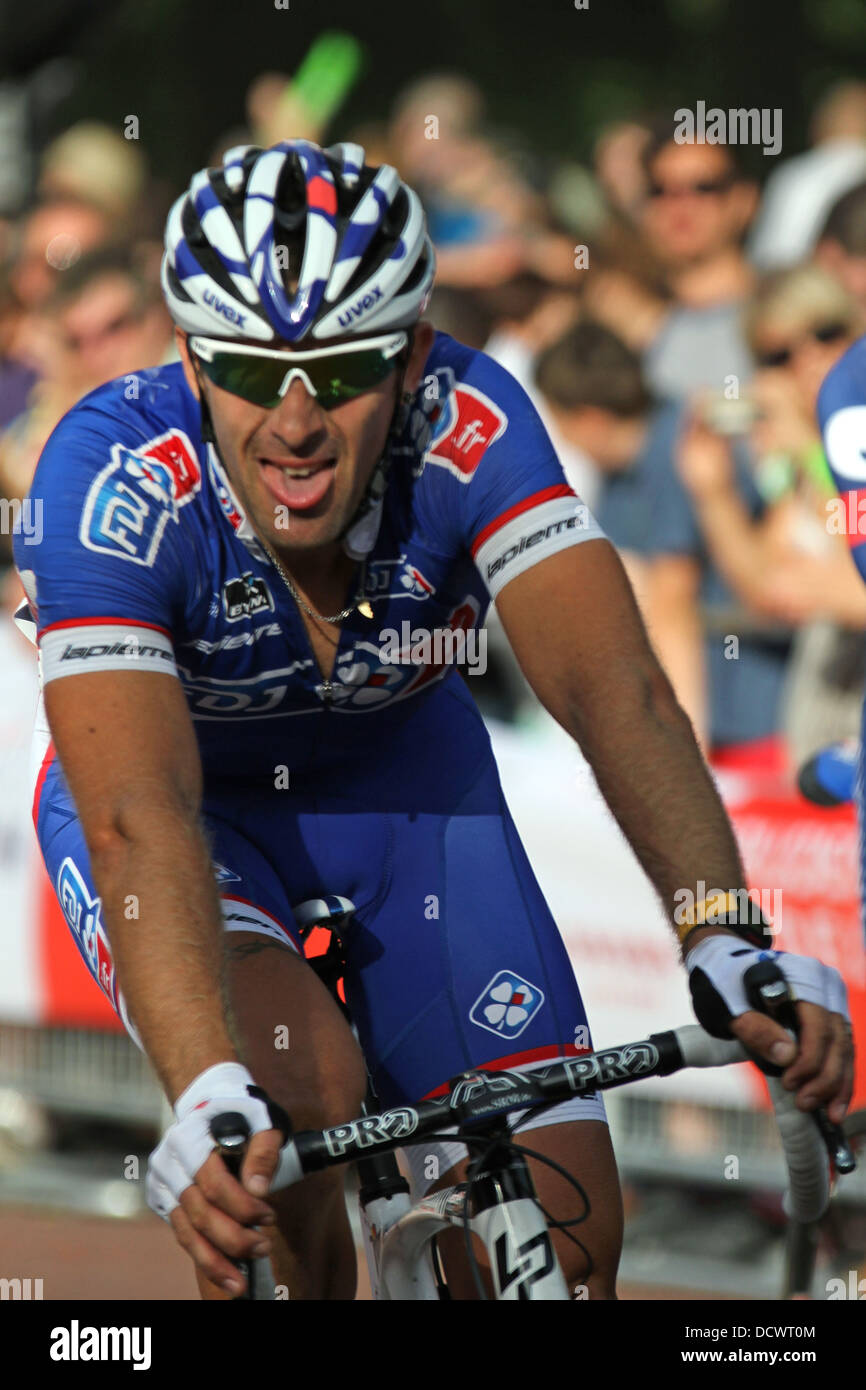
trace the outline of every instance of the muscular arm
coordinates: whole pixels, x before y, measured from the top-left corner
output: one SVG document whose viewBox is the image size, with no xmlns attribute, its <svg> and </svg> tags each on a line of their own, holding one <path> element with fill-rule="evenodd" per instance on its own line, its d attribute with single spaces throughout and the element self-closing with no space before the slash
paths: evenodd
<svg viewBox="0 0 866 1390">
<path fill-rule="evenodd" d="M 695 888 L 701 878 L 712 889 L 735 890 L 745 886 L 745 876 L 730 823 L 696 744 L 692 729 L 652 651 L 619 559 L 607 540 L 588 540 L 545 559 L 507 584 L 497 596 L 497 610 L 526 676 L 546 708 L 580 744 L 594 771 L 601 791 L 673 920 L 676 889 Z M 830 1103 L 830 1118 L 840 1122 L 851 1094 L 853 1069 L 850 1041 L 842 1016 L 802 1002 L 797 1005 L 802 1030 L 797 1054 L 779 1024 L 750 1009 L 733 1020 L 730 1031 L 747 1046 L 769 1059 L 773 1045 L 784 1044 L 782 1083 L 798 1092 L 797 1103 L 803 1110 L 816 1103 Z M 726 933 L 724 927 L 701 928 L 688 936 L 689 951 L 706 936 Z"/>
<path fill-rule="evenodd" d="M 708 887 L 735 890 L 746 882 L 731 826 L 698 748 L 693 730 L 651 648 L 617 553 L 606 540 L 590 540 L 549 557 L 508 583 L 497 597 L 497 610 L 525 675 L 544 706 L 577 741 L 591 765 L 603 795 L 673 920 L 675 892 L 705 879 Z"/>
<path fill-rule="evenodd" d="M 45 688 L 46 711 L 61 765 L 79 812 L 121 988 L 145 1048 L 172 1102 L 189 1083 L 211 1064 L 238 1059 L 227 1025 L 222 989 L 223 938 L 217 893 L 209 853 L 198 820 L 201 792 L 201 766 L 192 726 L 179 681 L 167 674 L 126 670 L 79 674 L 49 682 Z"/>
</svg>

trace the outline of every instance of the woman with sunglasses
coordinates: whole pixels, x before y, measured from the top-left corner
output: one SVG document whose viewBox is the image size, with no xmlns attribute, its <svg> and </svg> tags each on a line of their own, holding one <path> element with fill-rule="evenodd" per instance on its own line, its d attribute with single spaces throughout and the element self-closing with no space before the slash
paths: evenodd
<svg viewBox="0 0 866 1390">
<path fill-rule="evenodd" d="M 148 1166 L 147 1197 L 192 1257 L 204 1297 L 234 1297 L 244 1289 L 232 1259 L 268 1254 L 292 1298 L 353 1298 L 356 1272 L 340 1177 L 327 1172 L 264 1202 L 286 1129 L 332 1126 L 359 1112 L 369 1072 L 381 1106 L 405 1105 L 439 1090 L 466 1067 L 541 1066 L 592 1047 L 585 1012 L 567 953 L 506 808 L 488 735 L 454 656 L 431 656 L 432 632 L 455 638 L 480 625 L 491 598 L 534 691 L 582 747 L 700 975 L 702 1004 L 766 1058 L 775 1046 L 805 1106 L 825 1103 L 841 1119 L 851 1088 L 843 982 L 817 962 L 782 956 L 798 973 L 804 1051 L 768 1018 L 748 1010 L 741 975 L 770 936 L 767 923 L 678 918 L 682 885 L 703 880 L 739 890 L 745 879 L 732 832 L 684 715 L 653 655 L 616 553 L 571 488 L 529 400 L 503 368 L 422 321 L 435 269 L 421 204 L 392 167 L 369 167 L 359 146 L 288 141 L 269 150 L 239 147 L 196 177 L 168 216 L 163 282 L 182 361 L 100 387 L 64 418 L 41 457 L 32 491 L 46 503 L 43 544 L 14 548 L 41 646 L 47 720 L 35 812 L 44 858 L 82 956 L 160 1075 L 176 1116 Z M 578 1242 L 553 1234 L 565 1276 L 601 1299 L 614 1297 L 623 1210 L 602 1100 L 593 1096 L 528 1119 L 534 1146 L 580 1177 L 591 1207 Z M 335 1004 L 304 960 L 292 904 L 340 893 L 356 904 L 344 985 L 364 1054 Z M 244 1114 L 253 1133 L 239 1184 L 214 1152 L 207 1121 L 228 1111 Z M 449 1142 L 413 1155 L 416 1192 L 461 1179 L 466 1150 Z M 472 1296 L 459 1237 L 441 1252 L 454 1296 Z M 568 1190 L 555 1172 L 535 1173 L 542 1204 L 553 1209 Z"/>
<path fill-rule="evenodd" d="M 854 734 L 858 726 L 863 674 L 861 631 L 866 625 L 866 592 L 850 560 L 844 537 L 831 525 L 828 509 L 836 490 L 820 438 L 815 408 L 821 383 L 857 335 L 861 318 L 856 304 L 834 278 L 813 263 L 767 276 L 760 284 L 746 314 L 745 327 L 757 369 L 743 400 L 709 401 L 696 410 L 679 446 L 678 468 L 694 500 L 707 547 L 734 593 L 759 621 L 774 620 L 797 628 L 787 672 L 782 707 L 788 757 L 797 764 L 828 741 Z M 749 517 L 737 485 L 728 429 L 746 429 L 754 480 L 764 505 L 758 518 Z"/>
<path fill-rule="evenodd" d="M 746 312 L 745 328 L 757 371 L 742 399 L 722 400 L 706 397 L 696 402 L 678 450 L 678 467 L 697 507 L 704 536 L 716 564 L 735 593 L 756 612 L 796 624 L 817 616 L 859 626 L 866 618 L 866 599 L 847 558 L 845 545 L 828 528 L 827 503 L 836 490 L 824 456 L 815 412 L 819 388 L 828 371 L 855 339 L 860 329 L 858 308 L 834 278 L 816 266 L 810 265 L 770 275 L 759 287 Z M 737 489 L 731 437 L 746 434 L 756 483 L 765 505 L 759 520 L 750 518 Z"/>
</svg>

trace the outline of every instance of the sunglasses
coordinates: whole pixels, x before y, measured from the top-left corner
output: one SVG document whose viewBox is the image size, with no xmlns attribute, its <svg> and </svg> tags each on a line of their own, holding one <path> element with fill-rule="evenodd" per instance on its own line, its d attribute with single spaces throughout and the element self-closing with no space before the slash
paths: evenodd
<svg viewBox="0 0 866 1390">
<path fill-rule="evenodd" d="M 794 344 L 762 352 L 756 350 L 755 359 L 758 365 L 763 368 L 780 368 L 788 365 L 804 343 L 810 339 L 816 343 L 829 344 L 840 340 L 850 335 L 850 325 L 839 321 L 833 321 L 807 330 L 803 337 Z"/>
<path fill-rule="evenodd" d="M 323 409 L 330 410 L 372 389 L 385 380 L 397 365 L 398 354 L 407 346 L 408 336 L 404 331 L 366 339 L 339 347 L 297 351 L 283 351 L 240 344 L 227 345 L 224 340 L 190 336 L 189 346 L 207 376 L 216 386 L 260 407 L 271 409 L 279 404 L 296 378 L 300 378 Z"/>
<path fill-rule="evenodd" d="M 688 184 L 670 186 L 651 181 L 647 191 L 650 198 L 659 199 L 665 197 L 678 197 L 686 195 L 710 196 L 723 194 L 731 188 L 734 182 L 734 177 L 729 175 L 720 177 L 714 180 L 701 180 Z"/>
</svg>

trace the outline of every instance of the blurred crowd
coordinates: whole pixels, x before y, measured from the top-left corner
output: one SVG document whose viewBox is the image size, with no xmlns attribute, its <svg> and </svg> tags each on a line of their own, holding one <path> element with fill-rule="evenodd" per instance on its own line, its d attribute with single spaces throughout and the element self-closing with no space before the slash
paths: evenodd
<svg viewBox="0 0 866 1390">
<path fill-rule="evenodd" d="M 591 163 L 557 160 L 489 121 L 482 92 L 463 76 L 432 75 L 400 94 L 387 121 L 345 130 L 331 112 L 313 114 L 284 74 L 266 72 L 248 88 L 244 126 L 224 132 L 202 161 L 216 164 L 230 145 L 295 137 L 358 140 L 371 163 L 392 162 L 424 200 L 439 266 L 429 316 L 438 328 L 494 357 L 520 381 L 540 412 L 569 477 L 621 553 L 655 647 L 706 751 L 734 763 L 740 756 L 782 770 L 828 740 L 857 732 L 864 680 L 866 594 L 841 537 L 828 528 L 827 501 L 835 494 L 815 420 L 816 395 L 829 368 L 866 329 L 866 83 L 832 87 L 812 115 L 809 148 L 760 161 L 770 176 L 756 180 L 737 145 L 676 142 L 672 115 L 614 124 L 598 133 Z M 141 143 L 93 122 L 69 128 L 42 152 L 28 205 L 0 219 L 0 498 L 24 497 L 45 439 L 74 401 L 106 380 L 175 359 L 174 340 L 158 287 L 162 224 L 173 194 L 155 182 Z M 521 717 L 530 694 L 504 651 L 494 616 L 489 633 L 494 660 L 485 696 L 504 717 Z M 16 595 L 9 535 L 0 535 L 0 562 L 10 604 Z"/>
</svg>

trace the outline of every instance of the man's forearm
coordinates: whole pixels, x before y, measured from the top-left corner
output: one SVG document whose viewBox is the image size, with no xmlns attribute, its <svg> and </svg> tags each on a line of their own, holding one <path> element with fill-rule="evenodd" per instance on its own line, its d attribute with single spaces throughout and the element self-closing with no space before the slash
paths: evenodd
<svg viewBox="0 0 866 1390">
<path fill-rule="evenodd" d="M 118 978 L 134 1024 L 172 1103 L 193 1078 L 213 1063 L 238 1059 L 229 1031 L 223 979 L 224 946 L 219 903 L 210 857 L 201 831 L 189 817 L 169 814 L 164 808 L 158 813 L 137 812 L 119 832 L 90 849 L 95 884 L 103 900 L 104 916 Z"/>
<path fill-rule="evenodd" d="M 678 903 L 674 895 L 687 889 L 696 894 L 698 882 L 705 881 L 708 893 L 714 890 L 733 891 L 745 886 L 745 877 L 732 827 L 698 748 L 688 718 L 677 703 L 668 680 L 657 664 L 634 672 L 627 687 L 613 691 L 601 684 L 593 695 L 584 691 L 569 703 L 569 714 L 561 721 L 582 747 L 609 807 L 660 896 L 671 921 Z"/>
</svg>

